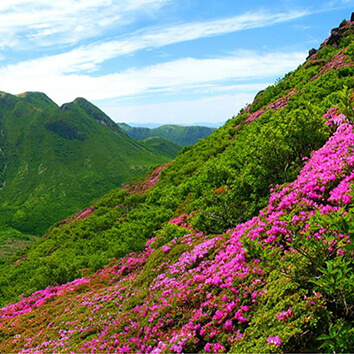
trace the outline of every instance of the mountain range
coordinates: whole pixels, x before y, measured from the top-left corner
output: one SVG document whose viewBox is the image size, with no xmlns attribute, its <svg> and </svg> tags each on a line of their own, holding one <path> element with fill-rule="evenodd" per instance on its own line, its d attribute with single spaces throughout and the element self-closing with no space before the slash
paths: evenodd
<svg viewBox="0 0 354 354">
<path fill-rule="evenodd" d="M 50 228 L 46 235 L 0 265 L 0 338 L 0 352 L 123 352 L 165 353 L 331 352 L 354 352 L 354 210 L 352 186 L 354 179 L 354 22 L 344 20 L 317 50 L 311 50 L 306 61 L 275 84 L 258 93 L 253 101 L 213 133 L 195 145 L 184 148 L 173 161 L 159 166 L 144 178 L 111 191 L 89 207 Z M 75 134 L 77 141 L 86 135 L 78 129 Z"/>
<path fill-rule="evenodd" d="M 0 96 L 0 145 L 1 149 L 0 160 L 0 228 L 3 234 L 14 235 L 21 233 L 40 236 L 52 224 L 83 208 L 106 192 L 122 185 L 133 178 L 144 175 L 150 167 L 170 160 L 167 156 L 132 139 L 106 115 L 94 105 L 82 98 L 77 99 L 60 107 L 44 94 L 37 92 L 29 92 L 15 96 L 2 92 Z"/>
<path fill-rule="evenodd" d="M 183 147 L 185 146 L 192 145 L 198 142 L 198 140 L 206 137 L 212 133 L 216 129 L 210 127 L 200 126 L 192 126 L 170 125 L 163 125 L 153 129 L 142 127 L 132 127 L 125 123 L 117 123 L 128 135 L 135 139 L 139 140 L 143 140 L 152 137 L 161 137 L 171 141 Z"/>
</svg>

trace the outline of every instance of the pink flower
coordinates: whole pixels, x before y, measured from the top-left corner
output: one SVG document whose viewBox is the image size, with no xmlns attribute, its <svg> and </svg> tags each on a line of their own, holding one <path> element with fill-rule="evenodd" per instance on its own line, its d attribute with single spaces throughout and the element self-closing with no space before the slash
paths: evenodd
<svg viewBox="0 0 354 354">
<path fill-rule="evenodd" d="M 278 320 L 283 320 L 288 318 L 292 316 L 293 312 L 293 308 L 291 307 L 286 311 L 284 311 L 280 313 L 276 316 Z"/>
<path fill-rule="evenodd" d="M 281 344 L 281 339 L 277 336 L 270 336 L 267 340 L 267 341 L 269 344 L 273 344 L 277 346 L 278 347 L 280 347 L 282 343 Z"/>
<path fill-rule="evenodd" d="M 232 331 L 234 328 L 231 320 L 227 320 L 224 325 L 225 330 L 228 331 Z"/>
<path fill-rule="evenodd" d="M 170 247 L 169 247 L 165 245 L 163 246 L 162 247 L 162 251 L 166 253 L 170 251 Z"/>
<path fill-rule="evenodd" d="M 207 343 L 204 348 L 206 352 L 211 352 L 212 350 L 211 344 L 209 343 Z"/>
<path fill-rule="evenodd" d="M 85 210 L 80 214 L 77 216 L 76 220 L 82 219 L 84 218 L 88 215 L 93 212 L 94 208 L 95 207 L 91 207 Z"/>
</svg>

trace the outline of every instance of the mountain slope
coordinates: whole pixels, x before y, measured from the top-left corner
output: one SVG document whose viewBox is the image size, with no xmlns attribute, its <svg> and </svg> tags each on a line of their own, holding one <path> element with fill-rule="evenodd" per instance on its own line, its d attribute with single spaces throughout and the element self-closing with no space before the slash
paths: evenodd
<svg viewBox="0 0 354 354">
<path fill-rule="evenodd" d="M 71 103 L 59 107 L 44 94 L 32 92 L 16 96 L 0 93 L 0 118 L 1 132 L 0 143 L 2 155 L 0 163 L 0 178 L 3 187 L 0 192 L 0 223 L 2 228 L 11 227 L 26 233 L 40 235 L 53 223 L 80 209 L 107 191 L 122 185 L 133 177 L 144 174 L 150 166 L 166 161 L 167 159 L 149 151 L 142 145 L 128 137 L 114 122 L 96 107 L 83 99 L 78 99 Z"/>
<path fill-rule="evenodd" d="M 0 311 L 0 350 L 45 350 L 133 352 L 317 352 L 323 350 L 334 352 L 353 351 L 354 297 L 353 248 L 349 242 L 354 229 L 351 184 L 353 180 L 354 161 L 353 100 L 354 22 L 347 21 L 322 45 L 306 62 L 275 85 L 258 94 L 253 103 L 211 135 L 196 145 L 185 149 L 172 163 L 155 169 L 149 178 L 109 193 L 90 208 L 52 228 L 47 235 L 28 250 L 0 266 L 0 294 L 3 304 L 13 301 L 21 294 L 43 289 Z M 74 282 L 45 289 L 48 285 L 65 283 L 77 278 Z M 92 274 L 110 261 L 110 265 Z"/>
<path fill-rule="evenodd" d="M 348 252 L 349 234 L 335 224 L 345 215 L 338 209 L 345 208 L 349 211 L 346 218 L 354 228 L 352 199 L 348 182 L 353 180 L 354 156 L 350 147 L 354 142 L 353 124 L 344 123 L 319 151 L 314 153 L 294 182 L 273 192 L 268 205 L 258 216 L 220 235 L 206 236 L 189 229 L 187 219 L 176 219 L 169 222 L 179 236 L 162 246 L 167 241 L 158 237 L 148 241 L 146 250 L 140 254 L 131 254 L 92 276 L 79 279 L 71 283 L 37 292 L 15 304 L 0 310 L 0 332 L 5 341 L 0 342 L 0 348 L 5 351 L 27 347 L 35 351 L 72 350 L 76 352 L 98 351 L 119 352 L 258 352 L 318 352 L 320 344 L 327 343 L 316 339 L 332 324 L 341 331 L 343 350 L 352 351 L 354 347 L 353 333 L 354 285 L 350 279 L 338 274 L 340 267 L 350 273 L 353 268 L 352 252 Z M 336 282 L 328 286 L 328 279 L 331 275 L 336 277 Z M 333 339 L 336 352 L 341 346 Z M 337 184 L 333 188 L 333 175 Z"/>
<path fill-rule="evenodd" d="M 179 152 L 180 151 L 182 150 L 182 146 L 162 137 L 157 137 L 153 136 L 143 140 L 143 143 L 151 148 L 155 149 L 165 154 L 171 158 L 175 158 Z"/>
<path fill-rule="evenodd" d="M 199 126 L 191 126 L 169 125 L 163 125 L 159 127 L 153 129 L 140 127 L 132 127 L 124 123 L 117 123 L 127 134 L 133 138 L 138 140 L 142 140 L 146 139 L 150 137 L 162 137 L 182 146 L 193 145 L 197 143 L 199 139 L 205 138 L 211 134 L 216 129 L 212 128 Z"/>
</svg>

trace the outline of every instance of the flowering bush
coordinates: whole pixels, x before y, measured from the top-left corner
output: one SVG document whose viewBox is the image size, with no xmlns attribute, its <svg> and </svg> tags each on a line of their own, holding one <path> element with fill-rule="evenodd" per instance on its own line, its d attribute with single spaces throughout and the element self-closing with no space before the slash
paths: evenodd
<svg viewBox="0 0 354 354">
<path fill-rule="evenodd" d="M 234 352 L 254 351 L 293 351 L 316 347 L 316 337 L 322 338 L 329 320 L 336 324 L 336 316 L 346 313 L 349 319 L 353 309 L 353 283 L 348 276 L 353 269 L 352 252 L 346 248 L 350 241 L 347 230 L 332 229 L 326 221 L 330 215 L 334 216 L 351 202 L 350 184 L 343 184 L 352 174 L 354 158 L 350 148 L 354 143 L 354 133 L 352 125 L 343 122 L 325 145 L 311 156 L 295 181 L 284 187 L 277 187 L 272 193 L 267 207 L 256 217 L 231 229 L 224 234 L 209 236 L 194 232 L 170 240 L 166 245 L 158 246 L 155 238 L 148 242 L 145 251 L 139 255 L 131 254 L 90 278 L 36 293 L 18 303 L 0 310 L 0 333 L 7 336 L 6 342 L 0 342 L 0 350 L 18 348 L 25 352 L 52 350 L 139 352 L 222 352 L 230 350 Z M 26 325 L 31 319 L 26 313 L 45 317 L 36 325 Z M 187 229 L 175 224 L 185 224 L 185 215 L 170 222 L 185 233 Z M 146 266 L 152 275 L 148 281 L 140 282 Z M 86 292 L 77 286 L 86 283 Z M 151 268 L 150 258 L 158 260 Z"/>
</svg>

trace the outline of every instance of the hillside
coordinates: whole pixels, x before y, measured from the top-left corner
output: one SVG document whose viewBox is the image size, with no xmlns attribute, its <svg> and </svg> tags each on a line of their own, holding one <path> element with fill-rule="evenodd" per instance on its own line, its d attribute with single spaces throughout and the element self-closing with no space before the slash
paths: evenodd
<svg viewBox="0 0 354 354">
<path fill-rule="evenodd" d="M 149 352 L 326 352 L 354 352 L 354 277 L 353 246 L 354 214 L 352 184 L 354 177 L 354 99 L 354 21 L 344 21 L 316 51 L 312 51 L 306 62 L 274 85 L 260 92 L 252 103 L 212 134 L 195 145 L 184 149 L 172 162 L 155 169 L 148 177 L 107 194 L 89 208 L 51 228 L 46 236 L 0 266 L 0 300 L 4 307 L 0 311 L 0 351 Z"/>
<path fill-rule="evenodd" d="M 132 127 L 125 123 L 117 123 L 128 135 L 135 139 L 140 140 L 144 140 L 150 137 L 162 137 L 184 147 L 184 146 L 193 145 L 197 143 L 199 139 L 202 139 L 210 135 L 216 129 L 207 127 L 199 126 L 191 126 L 169 125 L 163 125 L 159 127 L 153 129 L 141 127 Z"/>
<path fill-rule="evenodd" d="M 84 99 L 79 98 L 72 102 L 59 107 L 43 93 L 29 92 L 16 96 L 5 93 L 0 93 L 0 123 L 1 129 L 0 144 L 1 148 L 0 169 L 0 182 L 2 186 L 0 192 L 0 234 L 16 237 L 17 231 L 39 236 L 51 225 L 86 206 L 92 201 L 110 190 L 118 187 L 135 177 L 145 174 L 150 167 L 168 160 L 165 156 L 149 151 L 146 147 L 127 136 L 112 120 L 96 107 Z"/>
<path fill-rule="evenodd" d="M 167 155 L 171 159 L 176 157 L 178 153 L 182 150 L 182 146 L 162 137 L 153 136 L 142 140 L 146 147 L 147 146 L 153 149 L 155 149 Z"/>
</svg>

